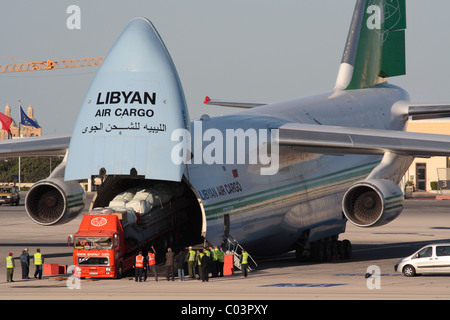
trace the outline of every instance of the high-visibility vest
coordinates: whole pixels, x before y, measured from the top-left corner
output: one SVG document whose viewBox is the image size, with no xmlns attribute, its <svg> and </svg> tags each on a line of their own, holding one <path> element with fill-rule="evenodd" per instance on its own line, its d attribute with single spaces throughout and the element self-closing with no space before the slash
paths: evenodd
<svg viewBox="0 0 450 320">
<path fill-rule="evenodd" d="M 152 253 L 148 253 L 148 264 L 149 266 L 154 265 L 156 264 L 155 255 Z"/>
<path fill-rule="evenodd" d="M 211 251 L 213 255 L 213 261 L 217 261 L 218 259 L 218 251 L 220 250 L 216 249 L 212 249 L 212 251 Z"/>
<path fill-rule="evenodd" d="M 35 253 L 34 256 L 34 264 L 37 265 L 42 265 L 42 257 L 41 253 Z"/>
<path fill-rule="evenodd" d="M 189 253 L 189 260 L 187 261 L 195 261 L 196 252 L 194 250 L 190 250 Z"/>
<path fill-rule="evenodd" d="M 197 259 L 198 265 L 201 265 L 201 260 L 204 255 L 203 253 L 199 253 L 201 254 L 197 255 Z"/>
<path fill-rule="evenodd" d="M 14 268 L 13 257 L 11 256 L 7 256 L 6 259 L 6 267 L 9 269 Z"/>
<path fill-rule="evenodd" d="M 242 255 L 242 260 L 241 264 L 248 264 L 248 256 L 249 256 L 247 252 L 244 252 Z"/>
<path fill-rule="evenodd" d="M 138 267 L 143 268 L 144 262 L 144 256 L 140 255 L 136 256 L 136 258 L 135 267 L 140 268 Z"/>
<path fill-rule="evenodd" d="M 224 262 L 224 252 L 219 250 L 218 253 L 218 259 L 220 262 Z"/>
</svg>

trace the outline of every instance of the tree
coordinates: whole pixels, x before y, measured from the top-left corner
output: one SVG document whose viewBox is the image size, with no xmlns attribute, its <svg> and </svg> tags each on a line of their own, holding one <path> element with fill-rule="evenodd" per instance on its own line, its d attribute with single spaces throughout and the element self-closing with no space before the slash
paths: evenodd
<svg viewBox="0 0 450 320">
<path fill-rule="evenodd" d="M 25 157 L 21 157 L 21 174 L 23 178 L 23 182 L 36 182 L 43 179 L 47 178 L 50 174 L 52 170 L 62 162 L 63 158 L 54 159 L 45 158 Z M 0 182 L 18 182 L 17 177 L 19 173 L 19 158 L 13 158 L 2 162 L 0 162 Z"/>
</svg>

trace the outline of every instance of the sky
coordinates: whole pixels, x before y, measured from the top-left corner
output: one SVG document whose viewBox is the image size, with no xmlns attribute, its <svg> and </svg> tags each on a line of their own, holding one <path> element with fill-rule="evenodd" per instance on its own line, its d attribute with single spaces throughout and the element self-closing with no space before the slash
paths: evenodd
<svg viewBox="0 0 450 320">
<path fill-rule="evenodd" d="M 3 1 L 0 5 L 1 55 L 29 61 L 62 60 L 105 56 L 121 32 L 134 17 L 142 16 L 151 20 L 168 48 L 181 80 L 191 120 L 199 119 L 202 114 L 217 115 L 229 113 L 235 110 L 203 105 L 204 96 L 223 100 L 258 102 L 274 102 L 312 95 L 331 90 L 334 85 L 355 4 L 353 0 L 334 1 L 330 0 L 283 0 L 279 1 L 261 0 L 127 0 L 82 0 L 22 0 L 18 1 Z M 400 86 L 408 91 L 413 102 L 428 103 L 450 103 L 450 84 L 448 78 L 450 67 L 450 23 L 448 19 L 450 0 L 433 0 L 429 1 L 407 0 L 406 62 L 408 75 L 391 78 L 389 82 Z M 98 67 L 68 69 L 0 74 L 0 112 L 8 104 L 12 107 L 12 118 L 18 123 L 20 119 L 19 102 L 25 110 L 31 104 L 35 111 L 35 117 L 46 135 L 71 134 L 81 104 Z M 73 4 L 80 8 L 80 29 L 68 29 L 67 24 L 74 12 L 66 10 Z M 0 65 L 21 62 L 0 56 Z"/>
</svg>

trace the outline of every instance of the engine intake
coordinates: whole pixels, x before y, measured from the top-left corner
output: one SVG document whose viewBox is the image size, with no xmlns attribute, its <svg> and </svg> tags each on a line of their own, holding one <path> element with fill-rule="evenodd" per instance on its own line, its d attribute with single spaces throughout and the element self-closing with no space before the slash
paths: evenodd
<svg viewBox="0 0 450 320">
<path fill-rule="evenodd" d="M 38 224 L 47 226 L 66 223 L 74 219 L 84 209 L 85 193 L 81 185 L 75 181 L 65 181 L 61 178 L 50 178 L 36 182 L 28 192 L 25 201 L 26 212 L 31 219 Z"/>
<path fill-rule="evenodd" d="M 403 208 L 403 193 L 397 184 L 390 180 L 384 179 L 371 179 L 359 182 L 350 187 L 344 195 L 342 204 L 344 214 L 348 220 L 358 227 L 372 227 L 384 225 L 393 220 L 400 214 Z"/>
</svg>

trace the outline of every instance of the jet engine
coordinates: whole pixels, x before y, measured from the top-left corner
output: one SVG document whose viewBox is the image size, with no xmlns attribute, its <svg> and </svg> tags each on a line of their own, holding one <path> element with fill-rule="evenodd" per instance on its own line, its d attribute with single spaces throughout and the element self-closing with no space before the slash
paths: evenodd
<svg viewBox="0 0 450 320">
<path fill-rule="evenodd" d="M 27 194 L 25 201 L 26 212 L 31 219 L 38 224 L 46 226 L 66 223 L 78 216 L 84 208 L 85 194 L 84 190 L 80 184 L 76 181 L 66 181 L 62 178 L 50 178 L 50 177 L 34 184 Z"/>
<path fill-rule="evenodd" d="M 403 193 L 399 186 L 390 180 L 384 179 L 369 179 L 355 184 L 348 189 L 344 195 L 342 203 L 344 214 L 348 220 L 358 227 L 372 227 L 384 225 L 393 220 L 400 214 L 403 208 Z"/>
</svg>

